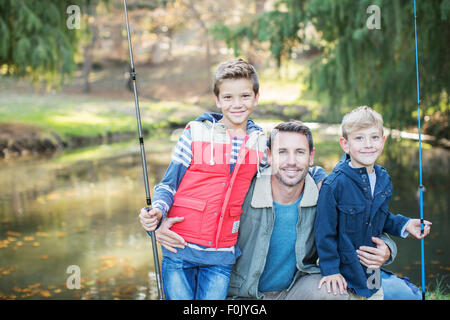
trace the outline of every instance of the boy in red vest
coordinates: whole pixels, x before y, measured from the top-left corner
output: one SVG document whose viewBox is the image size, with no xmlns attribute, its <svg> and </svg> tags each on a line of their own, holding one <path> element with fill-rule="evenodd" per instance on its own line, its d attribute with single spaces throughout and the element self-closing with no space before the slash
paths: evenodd
<svg viewBox="0 0 450 320">
<path fill-rule="evenodd" d="M 223 114 L 205 113 L 187 125 L 176 146 L 169 166 L 162 181 L 154 188 L 153 208 L 142 208 L 140 215 L 141 223 L 146 231 L 154 231 L 161 219 L 167 217 L 182 217 L 183 221 L 170 228 L 187 241 L 186 247 L 173 252 L 163 247 L 162 275 L 165 295 L 167 300 L 216 300 L 225 299 L 232 267 L 240 253 L 239 248 L 235 245 L 237 241 L 242 204 L 253 177 L 257 173 L 266 148 L 266 139 L 263 130 L 248 118 L 258 104 L 259 92 L 259 84 L 257 74 L 253 66 L 241 59 L 237 59 L 219 64 L 215 73 L 214 84 L 214 95 L 217 106 Z"/>
</svg>

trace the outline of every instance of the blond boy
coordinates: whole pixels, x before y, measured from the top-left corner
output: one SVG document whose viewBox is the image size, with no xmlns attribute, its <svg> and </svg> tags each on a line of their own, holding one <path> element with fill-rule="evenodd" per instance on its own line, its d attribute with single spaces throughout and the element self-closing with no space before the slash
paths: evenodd
<svg viewBox="0 0 450 320">
<path fill-rule="evenodd" d="M 325 284 L 329 292 L 344 294 L 346 289 L 352 298 L 384 299 L 381 287 L 380 269 L 369 268 L 361 263 L 358 258 L 357 249 L 361 246 L 374 246 L 373 240 L 383 232 L 396 236 L 406 237 L 409 233 L 418 239 L 425 237 L 430 231 L 431 222 L 425 221 L 426 227 L 421 235 L 420 220 L 392 214 L 388 209 L 390 199 L 392 195 L 392 185 L 391 180 L 386 170 L 375 163 L 383 151 L 386 138 L 383 134 L 383 121 L 381 115 L 369 107 L 362 106 L 346 114 L 342 121 L 342 136 L 339 142 L 345 154 L 329 176 L 324 181 L 320 192 L 315 223 L 315 239 L 319 257 L 319 264 L 323 277 L 319 284 L 319 288 Z"/>
</svg>

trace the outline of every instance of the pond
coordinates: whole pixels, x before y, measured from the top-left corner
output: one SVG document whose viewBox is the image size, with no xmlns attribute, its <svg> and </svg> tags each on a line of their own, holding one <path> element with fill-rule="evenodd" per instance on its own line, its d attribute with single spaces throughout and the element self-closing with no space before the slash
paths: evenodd
<svg viewBox="0 0 450 320">
<path fill-rule="evenodd" d="M 0 299 L 157 299 L 151 240 L 139 225 L 138 212 L 145 202 L 139 146 L 134 141 L 98 146 L 64 152 L 46 157 L 0 161 Z M 450 236 L 446 229 L 449 224 L 448 215 L 449 202 L 448 197 L 450 151 L 438 148 L 432 148 L 427 144 L 423 146 L 424 202 L 424 216 L 433 222 L 432 233 L 425 241 L 426 275 L 427 285 L 433 289 L 437 280 L 442 282 L 445 288 L 449 285 L 450 257 L 447 246 Z M 394 185 L 394 193 L 391 203 L 391 211 L 413 217 L 419 217 L 417 189 L 418 183 L 418 144 L 408 140 L 398 140 L 389 139 L 379 163 L 388 169 Z M 170 132 L 161 132 L 145 139 L 151 189 L 161 179 L 170 160 L 172 150 L 180 131 Z M 420 286 L 420 240 L 395 238 L 399 251 L 396 261 L 387 268 L 409 278 Z M 312 124 L 316 153 L 315 163 L 322 166 L 329 172 L 341 156 L 336 133 L 331 126 Z M 71 266 L 77 266 L 81 273 L 81 288 L 77 289 L 70 285 Z M 269 129 L 275 124 L 266 122 L 264 128 Z"/>
</svg>

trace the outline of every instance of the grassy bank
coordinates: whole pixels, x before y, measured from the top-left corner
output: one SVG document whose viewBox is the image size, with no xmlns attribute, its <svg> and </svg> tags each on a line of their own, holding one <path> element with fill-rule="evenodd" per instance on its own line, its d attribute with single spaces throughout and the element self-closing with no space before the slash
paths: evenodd
<svg viewBox="0 0 450 320">
<path fill-rule="evenodd" d="M 0 123 L 22 123 L 39 127 L 45 133 L 55 132 L 64 139 L 70 137 L 92 137 L 106 134 L 110 132 L 136 132 L 136 119 L 133 99 L 122 100 L 53 94 L 40 95 L 34 94 L 23 94 L 5 98 L 0 98 Z M 167 126 L 173 123 L 181 123 L 193 117 L 200 112 L 199 107 L 179 102 L 151 102 L 143 100 L 140 104 L 143 128 L 148 129 Z"/>
<path fill-rule="evenodd" d="M 134 95 L 124 86 L 123 70 L 115 66 L 106 66 L 92 74 L 92 93 L 83 94 L 80 89 L 80 75 L 75 75 L 74 79 L 57 92 L 39 92 L 24 80 L 14 78 L 0 77 L 0 151 L 10 148 L 15 154 L 22 154 L 21 150 L 31 149 L 42 140 L 47 142 L 35 150 L 38 154 L 48 146 L 57 145 L 61 147 L 77 147 L 108 142 L 114 142 L 133 138 L 137 135 Z M 218 111 L 215 107 L 212 93 L 206 90 L 207 82 L 198 71 L 204 68 L 204 61 L 198 57 L 181 57 L 173 61 L 158 65 L 140 65 L 140 80 L 138 86 L 142 124 L 146 134 L 157 128 L 184 126 L 187 122 L 205 111 Z M 320 109 L 316 101 L 305 94 L 304 87 L 307 65 L 291 62 L 279 71 L 268 66 L 258 70 L 260 77 L 260 103 L 252 118 L 257 119 L 281 119 L 286 120 L 294 118 L 310 121 L 315 119 Z"/>
</svg>

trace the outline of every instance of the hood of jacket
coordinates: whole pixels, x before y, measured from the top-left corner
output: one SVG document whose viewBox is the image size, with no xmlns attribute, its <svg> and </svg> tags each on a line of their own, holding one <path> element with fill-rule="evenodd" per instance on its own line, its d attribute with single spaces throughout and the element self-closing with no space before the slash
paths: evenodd
<svg viewBox="0 0 450 320">
<path fill-rule="evenodd" d="M 213 123 L 217 123 L 218 122 L 223 118 L 223 114 L 211 112 L 206 112 L 196 118 L 195 121 L 208 121 Z M 247 132 L 247 134 L 249 134 L 254 131 L 258 130 L 259 131 L 263 131 L 263 129 L 259 126 L 254 123 L 252 119 L 248 119 L 246 128 Z"/>
</svg>

